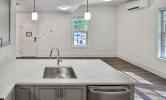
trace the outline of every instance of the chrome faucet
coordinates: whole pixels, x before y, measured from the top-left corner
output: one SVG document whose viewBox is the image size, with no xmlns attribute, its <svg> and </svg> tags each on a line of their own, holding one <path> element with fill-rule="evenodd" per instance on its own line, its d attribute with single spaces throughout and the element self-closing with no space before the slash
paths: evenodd
<svg viewBox="0 0 166 100">
<path fill-rule="evenodd" d="M 50 52 L 50 59 L 52 59 L 52 54 L 55 49 L 57 50 L 57 65 L 59 66 L 61 61 L 63 60 L 60 59 L 60 55 L 59 50 L 58 48 L 52 48 Z"/>
</svg>

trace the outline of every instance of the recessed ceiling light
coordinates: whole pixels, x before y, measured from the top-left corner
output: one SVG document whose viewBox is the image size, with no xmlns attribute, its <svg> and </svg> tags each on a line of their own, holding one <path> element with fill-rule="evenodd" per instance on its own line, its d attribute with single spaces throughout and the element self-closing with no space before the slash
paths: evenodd
<svg viewBox="0 0 166 100">
<path fill-rule="evenodd" d="M 107 2 L 113 1 L 111 0 L 103 0 Z"/>
<path fill-rule="evenodd" d="M 58 9 L 65 11 L 71 9 L 71 7 L 67 5 L 63 5 L 63 6 L 58 7 Z"/>
</svg>

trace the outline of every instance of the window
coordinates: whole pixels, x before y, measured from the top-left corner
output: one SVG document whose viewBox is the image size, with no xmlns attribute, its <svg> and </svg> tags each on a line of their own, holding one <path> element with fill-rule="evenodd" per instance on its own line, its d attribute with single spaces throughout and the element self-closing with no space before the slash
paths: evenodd
<svg viewBox="0 0 166 100">
<path fill-rule="evenodd" d="M 165 59 L 166 57 L 166 10 L 161 10 L 161 50 L 160 48 L 161 52 L 160 57 Z"/>
<path fill-rule="evenodd" d="M 80 17 L 76 16 L 78 17 L 73 17 L 73 33 L 72 37 L 73 41 L 73 46 L 76 47 L 84 47 L 88 46 L 88 21 L 84 20 L 84 17 Z"/>
</svg>

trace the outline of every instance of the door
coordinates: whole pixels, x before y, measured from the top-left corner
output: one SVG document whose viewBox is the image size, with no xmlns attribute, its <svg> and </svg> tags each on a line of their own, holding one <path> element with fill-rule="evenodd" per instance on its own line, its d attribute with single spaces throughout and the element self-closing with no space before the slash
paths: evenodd
<svg viewBox="0 0 166 100">
<path fill-rule="evenodd" d="M 87 94 L 86 96 L 87 91 L 86 90 L 86 86 L 63 86 L 61 87 L 63 90 L 63 95 L 61 99 L 64 100 L 87 100 Z"/>
<path fill-rule="evenodd" d="M 58 91 L 58 87 L 56 86 L 36 86 L 35 89 L 35 100 L 59 100 L 59 96 L 57 95 L 59 95 Z"/>
<path fill-rule="evenodd" d="M 34 86 L 16 86 L 16 97 L 15 95 L 16 99 L 17 100 L 34 100 L 35 95 L 34 92 Z"/>
<path fill-rule="evenodd" d="M 36 57 L 37 55 L 37 35 L 38 37 L 37 32 L 37 24 L 23 24 L 21 28 L 22 28 L 21 31 L 22 31 L 21 34 L 21 51 L 20 53 L 21 57 Z"/>
</svg>

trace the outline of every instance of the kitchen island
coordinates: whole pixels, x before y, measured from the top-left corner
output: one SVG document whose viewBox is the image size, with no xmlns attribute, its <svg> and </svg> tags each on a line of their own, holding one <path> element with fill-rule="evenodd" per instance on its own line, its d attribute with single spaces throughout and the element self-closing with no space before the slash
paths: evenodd
<svg viewBox="0 0 166 100">
<path fill-rule="evenodd" d="M 107 64 L 100 60 L 94 59 L 65 59 L 61 62 L 60 66 L 67 66 L 72 67 L 77 77 L 76 79 L 53 79 L 55 78 L 49 79 L 44 79 L 43 76 L 45 67 L 48 66 L 57 67 L 56 64 L 57 63 L 55 59 L 50 60 L 48 59 L 43 59 L 35 60 L 37 59 L 33 60 L 9 60 L 1 64 L 0 71 L 0 98 L 3 100 L 14 100 L 12 99 L 16 96 L 14 92 L 15 90 L 15 85 L 16 87 L 29 86 L 35 89 L 38 88 L 38 89 L 43 86 L 48 86 L 48 88 L 53 88 L 61 86 L 69 88 L 69 86 L 76 86 L 76 88 L 82 86 L 80 87 L 85 86 L 85 87 L 90 86 L 128 86 L 131 92 L 130 94 L 131 96 L 131 100 L 134 100 L 134 82 L 126 76 L 116 70 Z M 83 90 L 87 91 L 86 89 Z"/>
</svg>

